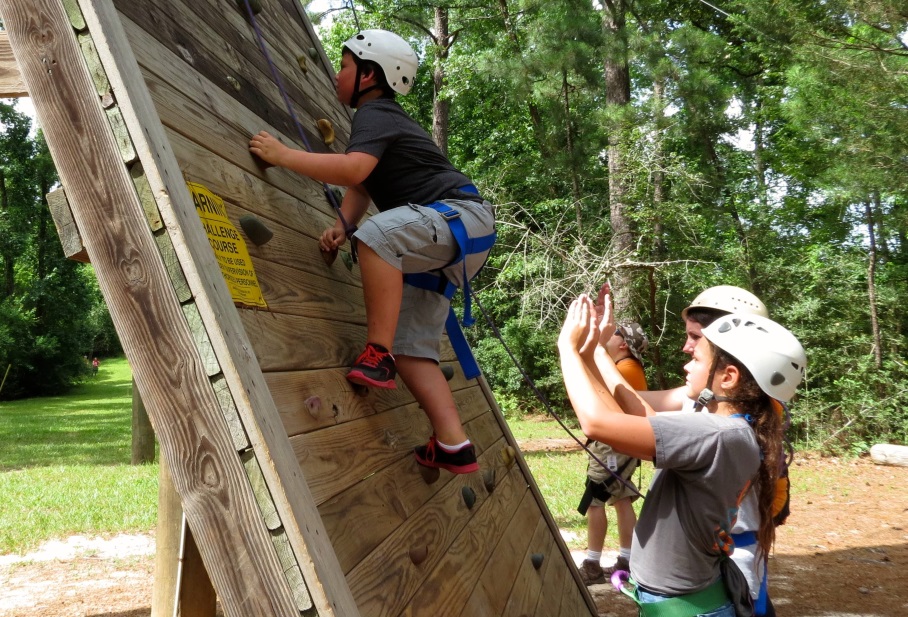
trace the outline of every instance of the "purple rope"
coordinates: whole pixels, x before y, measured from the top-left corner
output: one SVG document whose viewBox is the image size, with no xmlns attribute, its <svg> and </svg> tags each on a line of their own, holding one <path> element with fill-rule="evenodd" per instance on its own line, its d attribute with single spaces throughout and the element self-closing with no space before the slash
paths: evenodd
<svg viewBox="0 0 908 617">
<path fill-rule="evenodd" d="M 264 38 L 256 19 L 249 0 L 244 0 L 247 15 L 257 39 L 258 44 L 265 58 L 275 83 L 279 90 L 288 112 L 292 119 L 299 135 L 303 142 L 307 151 L 311 153 L 312 149 L 309 141 L 296 115 L 280 74 L 265 44 Z M 356 229 L 356 227 L 347 223 L 334 194 L 326 182 L 322 182 L 323 189 L 330 204 L 335 211 L 344 228 L 345 232 L 349 238 Z"/>
</svg>

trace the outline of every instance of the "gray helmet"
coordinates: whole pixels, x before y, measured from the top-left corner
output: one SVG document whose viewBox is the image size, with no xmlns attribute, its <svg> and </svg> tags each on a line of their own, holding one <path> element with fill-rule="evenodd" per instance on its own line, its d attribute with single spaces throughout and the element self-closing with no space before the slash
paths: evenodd
<svg viewBox="0 0 908 617">
<path fill-rule="evenodd" d="M 688 311 L 695 308 L 703 308 L 716 310 L 729 313 L 753 314 L 768 318 L 768 312 L 762 301 L 752 293 L 739 287 L 727 285 L 722 285 L 709 288 L 699 294 L 688 307 L 681 312 L 682 319 L 686 319 Z"/>
<path fill-rule="evenodd" d="M 717 347 L 731 355 L 748 369 L 764 393 L 784 403 L 791 399 L 803 378 L 806 367 L 806 354 L 798 339 L 788 330 L 770 319 L 758 315 L 737 313 L 722 316 L 701 331 L 703 336 Z"/>
<path fill-rule="evenodd" d="M 415 79 L 418 65 L 418 59 L 414 51 L 404 39 L 395 33 L 379 29 L 367 29 L 359 32 L 344 43 L 344 47 L 350 50 L 355 58 L 374 62 L 382 68 L 389 86 L 395 91 L 403 95 L 409 92 Z"/>
</svg>

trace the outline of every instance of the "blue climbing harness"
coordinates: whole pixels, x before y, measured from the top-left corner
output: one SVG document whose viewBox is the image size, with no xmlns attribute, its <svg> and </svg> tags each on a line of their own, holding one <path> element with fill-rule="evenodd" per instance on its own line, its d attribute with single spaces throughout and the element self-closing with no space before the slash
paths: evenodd
<svg viewBox="0 0 908 617">
<path fill-rule="evenodd" d="M 469 327 L 475 322 L 471 309 L 471 301 L 470 278 L 467 273 L 466 260 L 467 255 L 479 254 L 490 250 L 496 241 L 496 232 L 476 238 L 470 237 L 463 222 L 459 211 L 443 202 L 438 201 L 425 205 L 439 213 L 448 225 L 459 249 L 454 258 L 442 268 L 434 271 L 404 275 L 404 282 L 414 287 L 439 293 L 449 300 L 453 299 L 458 287 L 448 279 L 442 270 L 463 261 L 463 278 L 464 306 L 463 325 Z M 479 376 L 481 372 L 470 348 L 453 308 L 451 306 L 445 325 L 449 338 L 467 379 L 473 379 Z M 478 190 L 471 184 L 459 188 L 460 191 L 478 195 Z"/>
</svg>

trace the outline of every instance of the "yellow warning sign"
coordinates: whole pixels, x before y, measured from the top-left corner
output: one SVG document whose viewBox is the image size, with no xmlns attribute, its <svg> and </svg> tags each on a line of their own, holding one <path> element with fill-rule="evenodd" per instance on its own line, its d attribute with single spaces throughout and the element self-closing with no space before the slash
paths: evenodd
<svg viewBox="0 0 908 617">
<path fill-rule="evenodd" d="M 200 184 L 186 182 L 192 196 L 195 206 L 234 302 L 255 307 L 267 308 L 244 240 L 227 216 L 226 209 L 222 199 Z"/>
</svg>

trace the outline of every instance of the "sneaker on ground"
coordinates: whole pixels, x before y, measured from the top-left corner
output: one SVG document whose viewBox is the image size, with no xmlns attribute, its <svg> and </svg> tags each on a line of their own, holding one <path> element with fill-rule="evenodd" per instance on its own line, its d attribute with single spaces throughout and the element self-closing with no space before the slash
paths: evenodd
<svg viewBox="0 0 908 617">
<path fill-rule="evenodd" d="M 610 578 L 612 574 L 617 571 L 629 571 L 629 561 L 625 558 L 619 555 L 615 563 L 611 566 L 602 570 L 606 578 L 607 577 Z"/>
<path fill-rule="evenodd" d="M 346 375 L 347 380 L 355 384 L 380 388 L 395 389 L 396 385 L 395 381 L 396 371 L 395 362 L 391 353 L 382 346 L 367 342 L 366 348 L 357 359 Z"/>
<path fill-rule="evenodd" d="M 450 452 L 441 447 L 433 434 L 427 445 L 415 447 L 414 451 L 416 461 L 420 464 L 427 467 L 444 469 L 456 474 L 464 474 L 478 471 L 479 467 L 477 462 L 474 445 L 469 444 L 454 452 Z"/>
<path fill-rule="evenodd" d="M 606 582 L 606 577 L 602 568 L 599 562 L 594 560 L 585 559 L 578 568 L 581 579 L 586 586 L 602 584 Z"/>
</svg>

